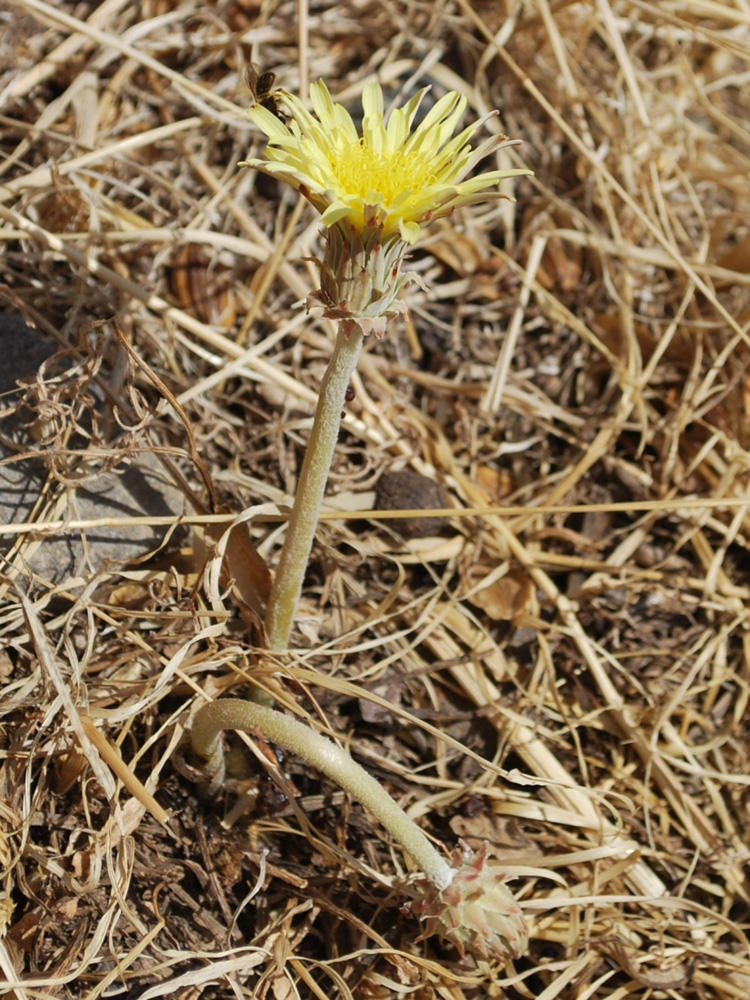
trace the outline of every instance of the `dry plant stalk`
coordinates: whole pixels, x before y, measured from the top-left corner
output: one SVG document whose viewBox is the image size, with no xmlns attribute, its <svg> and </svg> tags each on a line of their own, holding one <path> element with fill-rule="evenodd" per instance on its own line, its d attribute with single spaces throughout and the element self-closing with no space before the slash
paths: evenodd
<svg viewBox="0 0 750 1000">
<path fill-rule="evenodd" d="M 78 360 L 26 387 L 3 386 L 0 415 L 6 441 L 14 402 L 43 419 L 60 403 L 45 453 L 52 469 L 33 511 L 19 510 L 0 526 L 0 966 L 9 994 L 94 998 L 119 987 L 151 1000 L 193 989 L 212 995 L 423 996 L 461 1000 L 526 991 L 549 999 L 668 996 L 674 1000 L 745 1000 L 750 994 L 748 937 L 748 555 L 750 212 L 746 4 L 620 0 L 426 3 L 341 0 L 331 18 L 305 2 L 201 4 L 184 0 L 177 11 L 143 21 L 144 5 L 8 0 L 0 10 L 0 297 Z M 295 368 L 301 353 L 328 359 L 333 344 L 294 304 L 311 290 L 300 261 L 315 235 L 271 185 L 236 171 L 249 142 L 237 67 L 255 50 L 287 80 L 331 74 L 353 95 L 374 72 L 389 92 L 424 84 L 465 93 L 477 114 L 496 106 L 537 172 L 520 205 L 478 206 L 434 226 L 409 266 L 430 277 L 429 289 L 412 288 L 408 301 L 424 356 L 388 346 L 360 355 L 356 403 L 345 414 L 351 433 L 338 472 L 355 501 L 382 465 L 406 461 L 449 482 L 455 505 L 449 555 L 410 542 L 396 549 L 385 530 L 349 531 L 339 508 L 337 538 L 358 544 L 344 550 L 319 620 L 326 645 L 284 663 L 290 681 L 315 686 L 321 714 L 334 716 L 345 699 L 363 755 L 408 784 L 410 815 L 442 838 L 489 839 L 515 870 L 543 864 L 545 875 L 525 875 L 523 911 L 535 914 L 529 952 L 512 983 L 498 980 L 497 963 L 461 962 L 428 941 L 423 951 L 396 917 L 388 889 L 352 876 L 339 837 L 355 861 L 388 872 L 390 835 L 364 843 L 376 822 L 338 821 L 327 797 L 300 786 L 294 810 L 253 824 L 260 842 L 216 823 L 172 773 L 185 697 L 205 681 L 219 692 L 252 675 L 253 640 L 228 627 L 226 609 L 192 607 L 193 562 L 103 567 L 81 592 L 27 571 L 59 531 L 81 533 L 95 555 L 101 527 L 117 527 L 125 540 L 142 523 L 177 526 L 178 517 L 81 515 L 60 494 L 62 470 L 92 471 L 131 453 L 85 422 L 78 388 L 93 384 L 81 331 L 104 322 L 99 387 L 124 401 L 110 334 L 113 315 L 185 409 L 209 473 L 239 502 L 281 503 L 275 464 L 280 434 L 295 438 L 285 414 L 317 405 L 313 382 Z M 210 271 L 233 267 L 240 334 L 212 326 L 188 297 L 170 301 L 166 268 L 181 242 L 206 249 Z M 540 620 L 513 627 L 491 621 L 466 598 L 474 554 L 483 566 L 521 568 L 535 584 Z M 86 709 L 138 778 L 197 838 L 169 833 L 101 762 L 77 719 Z M 149 431 L 127 440 L 189 467 L 175 410 L 164 408 Z M 235 883 L 214 863 L 242 844 L 242 879 Z M 47 641 L 32 632 L 12 581 L 21 579 Z M 308 815 L 327 870 L 298 841 Z"/>
</svg>

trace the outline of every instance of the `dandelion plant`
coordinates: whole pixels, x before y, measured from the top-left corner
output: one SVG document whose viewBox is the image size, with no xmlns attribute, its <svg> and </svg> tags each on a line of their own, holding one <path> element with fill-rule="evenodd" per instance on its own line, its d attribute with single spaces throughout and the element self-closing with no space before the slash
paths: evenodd
<svg viewBox="0 0 750 1000">
<path fill-rule="evenodd" d="M 399 295 L 411 276 L 402 273 L 402 260 L 426 223 L 449 214 L 456 207 L 503 196 L 496 188 L 499 180 L 530 172 L 524 169 L 495 170 L 466 177 L 489 153 L 512 144 L 505 136 L 490 136 L 473 149 L 469 141 L 486 118 L 452 135 L 466 108 L 466 98 L 452 91 L 438 100 L 412 132 L 412 128 L 427 88 L 385 117 L 382 88 L 376 83 L 365 85 L 362 101 L 363 118 L 361 135 L 345 106 L 334 102 L 323 81 L 311 84 L 312 113 L 297 97 L 281 92 L 292 118 L 288 125 L 260 102 L 250 109 L 251 119 L 269 138 L 264 157 L 245 162 L 298 190 L 320 214 L 325 236 L 324 256 L 318 261 L 320 288 L 309 297 L 308 304 L 322 304 L 325 317 L 339 321 L 339 331 L 324 379 L 269 602 L 265 624 L 269 648 L 277 651 L 287 647 L 338 435 L 345 394 L 367 335 L 383 336 L 389 321 L 404 310 Z"/>
<path fill-rule="evenodd" d="M 269 649 L 279 651 L 287 648 L 339 431 L 341 413 L 348 385 L 368 334 L 381 339 L 390 320 L 404 310 L 399 294 L 411 277 L 401 269 L 405 256 L 427 223 L 465 205 L 500 197 L 499 180 L 530 172 L 523 169 L 493 170 L 469 177 L 476 165 L 491 153 L 512 143 L 504 136 L 491 136 L 472 148 L 470 140 L 486 118 L 453 135 L 466 107 L 466 99 L 453 91 L 440 98 L 415 127 L 415 123 L 426 89 L 386 116 L 382 90 L 376 83 L 364 86 L 361 135 L 347 109 L 334 101 L 323 82 L 311 86 L 312 112 L 296 97 L 281 91 L 250 109 L 251 118 L 269 139 L 264 156 L 245 163 L 297 189 L 320 214 L 325 240 L 323 258 L 317 261 L 321 287 L 310 296 L 307 305 L 322 304 L 324 317 L 340 322 L 331 358 L 322 382 L 313 425 L 267 609 L 265 628 Z M 528 937 L 520 907 L 504 883 L 507 878 L 487 863 L 486 849 L 473 854 L 462 846 L 449 864 L 385 790 L 347 752 L 311 728 L 272 707 L 227 698 L 203 706 L 195 716 L 192 733 L 193 750 L 205 761 L 213 789 L 220 787 L 224 777 L 223 729 L 259 734 L 294 753 L 336 781 L 373 814 L 412 857 L 425 877 L 415 882 L 411 912 L 426 923 L 424 936 L 437 933 L 454 943 L 462 955 L 467 951 L 484 958 L 506 958 L 522 954 Z M 282 96 L 290 115 L 288 123 L 276 112 L 276 96 Z"/>
</svg>

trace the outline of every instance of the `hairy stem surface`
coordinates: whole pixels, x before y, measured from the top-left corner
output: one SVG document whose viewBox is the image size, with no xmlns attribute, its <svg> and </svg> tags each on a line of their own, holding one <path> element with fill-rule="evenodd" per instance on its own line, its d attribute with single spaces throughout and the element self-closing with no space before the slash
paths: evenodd
<svg viewBox="0 0 750 1000">
<path fill-rule="evenodd" d="M 265 628 L 269 649 L 277 652 L 287 647 L 312 545 L 339 431 L 346 390 L 362 349 L 363 337 L 362 331 L 355 327 L 349 330 L 348 336 L 339 330 L 332 356 L 322 382 L 312 430 L 299 478 L 294 502 L 266 613 Z"/>
<path fill-rule="evenodd" d="M 211 788 L 216 791 L 224 779 L 224 753 L 220 733 L 226 729 L 252 733 L 258 732 L 272 742 L 297 755 L 339 784 L 376 817 L 413 858 L 428 880 L 439 890 L 446 888 L 453 880 L 454 870 L 438 853 L 421 831 L 383 787 L 342 749 L 330 740 L 299 721 L 276 710 L 238 699 L 223 699 L 203 705 L 194 718 L 192 731 L 192 746 L 195 753 L 206 761 L 213 778 Z"/>
</svg>

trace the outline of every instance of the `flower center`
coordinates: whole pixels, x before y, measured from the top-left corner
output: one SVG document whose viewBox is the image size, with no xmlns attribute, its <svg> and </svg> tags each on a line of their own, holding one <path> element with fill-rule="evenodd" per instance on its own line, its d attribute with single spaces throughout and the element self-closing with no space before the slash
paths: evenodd
<svg viewBox="0 0 750 1000">
<path fill-rule="evenodd" d="M 332 170 L 338 181 L 342 192 L 367 200 L 373 193 L 377 193 L 382 206 L 391 205 L 399 195 L 418 190 L 432 183 L 433 175 L 427 163 L 419 156 L 398 153 L 382 154 L 365 147 L 361 140 L 352 144 L 335 159 L 331 163 Z"/>
</svg>

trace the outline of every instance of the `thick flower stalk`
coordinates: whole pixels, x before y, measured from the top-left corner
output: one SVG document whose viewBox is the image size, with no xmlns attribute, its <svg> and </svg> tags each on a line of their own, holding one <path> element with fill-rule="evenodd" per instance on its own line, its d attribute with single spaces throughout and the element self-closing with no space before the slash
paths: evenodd
<svg viewBox="0 0 750 1000">
<path fill-rule="evenodd" d="M 361 134 L 347 109 L 334 101 L 323 81 L 311 85 L 312 112 L 296 97 L 283 91 L 250 109 L 250 117 L 269 139 L 263 158 L 248 159 L 244 165 L 257 168 L 298 190 L 319 211 L 326 235 L 323 258 L 317 261 L 321 287 L 309 297 L 308 304 L 322 304 L 325 317 L 341 321 L 332 363 L 338 367 L 334 377 L 323 379 L 311 442 L 306 454 L 265 621 L 268 644 L 273 651 L 286 648 L 319 515 L 338 430 L 344 395 L 365 335 L 383 336 L 389 321 L 403 311 L 400 293 L 411 277 L 401 272 L 405 254 L 419 236 L 422 226 L 462 206 L 504 196 L 497 188 L 499 180 L 531 172 L 524 169 L 493 170 L 470 177 L 477 164 L 495 150 L 513 144 L 504 136 L 491 136 L 472 148 L 470 141 L 486 118 L 453 135 L 466 109 L 466 99 L 453 91 L 438 100 L 418 124 L 414 125 L 426 88 L 386 116 L 382 90 L 378 84 L 366 84 L 362 97 L 363 117 Z M 291 115 L 289 125 L 273 110 L 278 95 Z"/>
<path fill-rule="evenodd" d="M 416 897 L 409 905 L 411 912 L 426 922 L 424 938 L 435 933 L 454 944 L 462 956 L 468 952 L 484 959 L 506 959 L 522 955 L 527 943 L 527 931 L 520 907 L 504 884 L 506 878 L 486 865 L 486 850 L 474 855 L 457 849 L 452 867 L 436 850 L 422 832 L 380 784 L 336 744 L 299 721 L 271 708 L 235 699 L 223 699 L 201 706 L 194 719 L 191 738 L 194 752 L 205 761 L 210 781 L 209 790 L 217 792 L 224 780 L 225 770 L 222 730 L 231 729 L 261 735 L 300 757 L 339 784 L 375 816 L 414 859 L 424 875 L 413 887 Z"/>
</svg>

